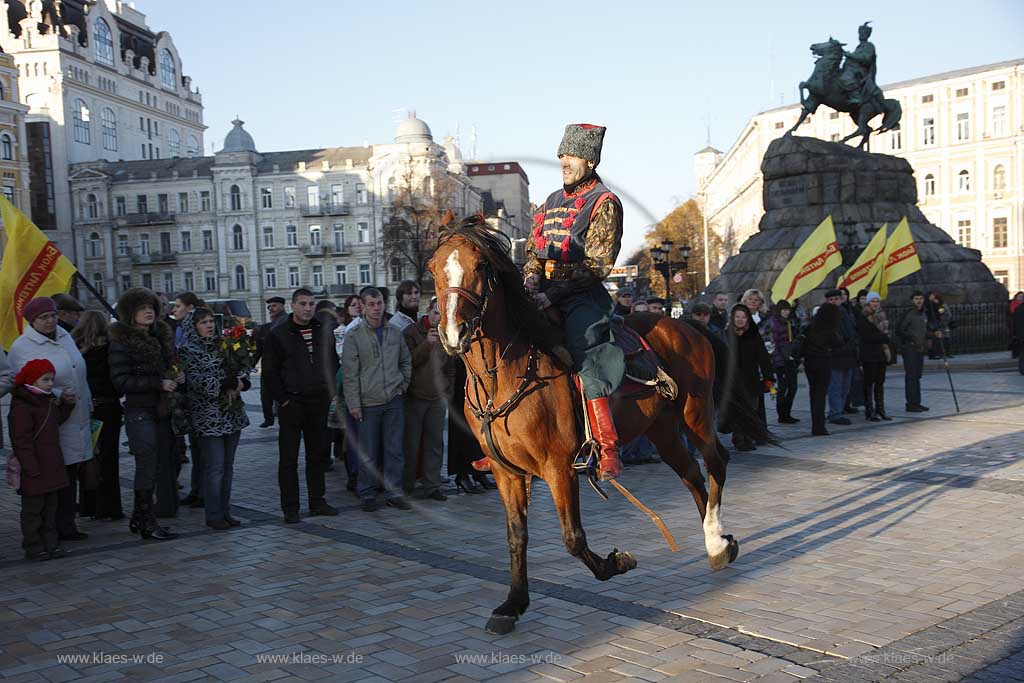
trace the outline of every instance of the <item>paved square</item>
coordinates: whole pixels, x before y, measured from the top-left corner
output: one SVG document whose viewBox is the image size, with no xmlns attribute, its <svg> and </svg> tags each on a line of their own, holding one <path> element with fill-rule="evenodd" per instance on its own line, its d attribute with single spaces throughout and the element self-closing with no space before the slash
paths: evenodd
<svg viewBox="0 0 1024 683">
<path fill-rule="evenodd" d="M 0 678 L 13 681 L 591 681 L 792 681 L 957 680 L 1024 680 L 1024 377 L 1007 370 L 955 373 L 962 413 L 955 416 L 945 374 L 927 373 L 923 382 L 930 413 L 905 417 L 902 411 L 902 375 L 894 373 L 887 384 L 893 422 L 836 427 L 831 438 L 810 438 L 805 385 L 798 396 L 797 427 L 772 426 L 785 445 L 733 456 L 724 501 L 724 526 L 742 542 L 739 560 L 713 574 L 706 563 L 698 516 L 688 493 L 665 465 L 630 467 L 622 480 L 665 519 L 682 547 L 671 554 L 650 520 L 615 493 L 604 503 L 584 486 L 583 515 L 594 551 L 630 550 L 639 568 L 602 584 L 565 552 L 544 483 L 536 482 L 530 519 L 531 606 L 512 635 L 497 637 L 484 633 L 485 619 L 507 592 L 508 564 L 502 507 L 495 491 L 481 496 L 452 495 L 446 503 L 416 500 L 412 513 L 387 508 L 368 515 L 345 490 L 342 467 L 328 474 L 329 501 L 343 508 L 338 518 L 307 517 L 298 525 L 281 524 L 276 482 L 276 430 L 246 429 L 237 459 L 234 504 L 244 527 L 224 533 L 206 529 L 201 510 L 183 509 L 172 526 L 183 535 L 171 543 L 141 542 L 127 532 L 127 523 L 81 522 L 91 536 L 64 559 L 34 565 L 20 560 L 17 495 L 5 486 L 0 496 Z M 131 459 L 122 458 L 123 482 L 130 481 Z"/>
</svg>

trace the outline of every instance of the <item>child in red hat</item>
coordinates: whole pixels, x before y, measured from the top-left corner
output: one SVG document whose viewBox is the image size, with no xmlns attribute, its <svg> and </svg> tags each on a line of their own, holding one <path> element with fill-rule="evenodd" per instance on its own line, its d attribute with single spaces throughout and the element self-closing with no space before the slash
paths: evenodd
<svg viewBox="0 0 1024 683">
<path fill-rule="evenodd" d="M 45 359 L 30 360 L 17 374 L 8 418 L 13 454 L 20 465 L 20 486 L 18 490 L 22 497 L 21 523 L 23 538 L 22 544 L 27 559 L 41 561 L 65 555 L 66 551 L 60 546 L 56 526 L 57 492 L 69 484 L 60 446 L 59 427 L 69 416 L 74 407 L 72 403 L 56 398 L 52 393 L 55 371 L 52 363 Z"/>
</svg>

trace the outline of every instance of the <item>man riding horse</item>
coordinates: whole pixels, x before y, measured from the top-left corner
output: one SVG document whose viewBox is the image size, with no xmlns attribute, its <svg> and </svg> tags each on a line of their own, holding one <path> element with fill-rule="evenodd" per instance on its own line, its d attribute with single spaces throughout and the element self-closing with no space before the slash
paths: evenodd
<svg viewBox="0 0 1024 683">
<path fill-rule="evenodd" d="M 542 309 L 553 307 L 560 313 L 566 336 L 566 345 L 579 378 L 591 418 L 591 428 L 600 447 L 601 479 L 615 478 L 621 474 L 618 436 L 613 420 L 609 398 L 622 382 L 626 370 L 623 351 L 612 343 L 610 324 L 614 303 L 602 283 L 609 274 L 619 253 L 622 234 L 622 206 L 619 198 L 604 185 L 597 173 L 606 128 L 588 124 L 569 124 L 557 151 L 561 163 L 563 187 L 550 195 L 534 216 L 534 228 L 527 247 L 527 261 L 523 271 L 525 285 Z"/>
<path fill-rule="evenodd" d="M 846 59 L 846 66 L 840 78 L 840 83 L 844 91 L 848 94 L 851 105 L 861 105 L 875 103 L 880 111 L 882 107 L 882 92 L 875 82 L 877 68 L 875 47 L 868 39 L 873 31 L 868 22 L 864 22 L 858 29 L 859 45 L 853 52 L 844 52 Z"/>
</svg>

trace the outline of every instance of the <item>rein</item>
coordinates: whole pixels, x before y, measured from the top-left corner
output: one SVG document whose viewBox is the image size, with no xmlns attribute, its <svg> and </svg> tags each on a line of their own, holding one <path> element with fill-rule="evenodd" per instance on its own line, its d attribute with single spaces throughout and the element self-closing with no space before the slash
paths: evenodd
<svg viewBox="0 0 1024 683">
<path fill-rule="evenodd" d="M 493 367 L 488 368 L 484 350 L 483 320 L 495 285 L 494 275 L 489 266 L 485 266 L 485 288 L 480 295 L 461 287 L 448 287 L 446 292 L 464 299 L 477 309 L 477 316 L 467 322 L 475 343 L 479 344 L 481 360 L 484 367 L 483 374 L 489 378 L 490 391 L 482 387 L 485 379 L 462 357 L 468 372 L 467 382 L 466 401 L 473 414 L 481 423 L 481 430 L 492 456 L 504 467 L 519 476 L 529 476 L 528 472 L 514 464 L 501 452 L 493 438 L 492 423 L 507 414 L 522 397 L 536 375 L 537 352 L 534 346 L 530 344 L 527 368 L 517 389 L 500 405 L 495 408 L 494 403 L 498 391 L 497 374 L 500 365 L 517 340 L 519 332 L 515 333 L 506 347 L 496 359 Z M 473 395 L 468 391 L 470 378 L 473 386 Z"/>
<path fill-rule="evenodd" d="M 530 344 L 527 367 L 516 390 L 500 406 L 494 407 L 494 400 L 497 395 L 497 373 L 502 360 L 514 344 L 518 335 L 518 331 L 496 360 L 494 367 L 488 369 L 483 352 L 483 342 L 482 333 L 476 336 L 481 349 L 481 358 L 484 364 L 484 374 L 490 378 L 490 391 L 481 388 L 484 379 L 466 362 L 467 370 L 472 381 L 476 406 L 468 390 L 468 378 L 467 383 L 466 401 L 473 414 L 481 423 L 481 429 L 489 449 L 496 460 L 507 469 L 520 476 L 526 476 L 530 474 L 511 462 L 500 450 L 494 440 L 491 423 L 507 414 L 526 392 L 529 385 L 534 379 L 536 375 L 537 352 L 534 346 Z M 481 389 L 485 400 L 481 400 Z"/>
</svg>

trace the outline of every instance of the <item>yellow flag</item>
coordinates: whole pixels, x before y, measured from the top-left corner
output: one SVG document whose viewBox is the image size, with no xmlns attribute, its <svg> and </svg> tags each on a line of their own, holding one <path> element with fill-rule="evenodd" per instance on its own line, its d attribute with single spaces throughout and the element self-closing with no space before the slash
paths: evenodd
<svg viewBox="0 0 1024 683">
<path fill-rule="evenodd" d="M 877 273 L 878 269 L 882 267 L 887 235 L 887 222 L 879 229 L 851 268 L 837 283 L 837 288 L 846 288 L 852 292 L 856 292 L 868 286 Z"/>
<path fill-rule="evenodd" d="M 22 312 L 25 305 L 30 299 L 68 291 L 76 270 L 73 265 L 42 232 L 19 210 L 5 198 L 0 197 L 0 213 L 6 240 L 0 265 L 0 342 L 6 351 L 22 332 L 23 324 Z"/>
<path fill-rule="evenodd" d="M 777 302 L 783 299 L 790 301 L 805 294 L 818 286 L 830 272 L 842 264 L 842 259 L 837 243 L 832 218 L 828 215 L 800 247 L 780 274 L 771 289 L 772 299 Z"/>
<path fill-rule="evenodd" d="M 884 254 L 884 265 L 878 272 L 871 288 L 880 294 L 883 300 L 887 297 L 888 285 L 901 279 L 921 269 L 921 265 L 906 216 L 899 223 L 887 241 Z"/>
</svg>

